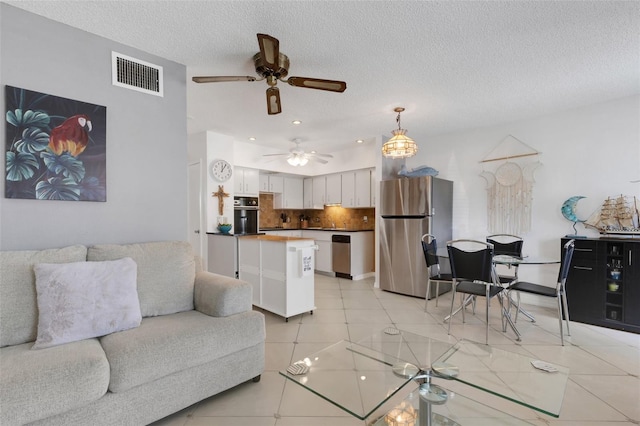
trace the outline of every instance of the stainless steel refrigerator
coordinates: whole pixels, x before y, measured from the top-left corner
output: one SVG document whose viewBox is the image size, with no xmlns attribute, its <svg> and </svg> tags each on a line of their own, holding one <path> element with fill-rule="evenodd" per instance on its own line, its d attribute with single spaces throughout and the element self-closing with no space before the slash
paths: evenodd
<svg viewBox="0 0 640 426">
<path fill-rule="evenodd" d="M 447 241 L 452 239 L 453 182 L 429 176 L 411 178 L 404 178 L 382 181 L 380 185 L 380 214 L 381 218 L 380 229 L 380 286 L 383 290 L 425 298 L 428 272 L 420 241 L 423 234 L 429 233 L 435 236 L 439 247 L 444 247 Z M 440 293 L 448 291 L 451 286 L 440 284 Z M 442 271 L 448 271 L 449 265 L 441 262 Z M 435 286 L 431 286 L 431 298 L 435 296 Z"/>
</svg>

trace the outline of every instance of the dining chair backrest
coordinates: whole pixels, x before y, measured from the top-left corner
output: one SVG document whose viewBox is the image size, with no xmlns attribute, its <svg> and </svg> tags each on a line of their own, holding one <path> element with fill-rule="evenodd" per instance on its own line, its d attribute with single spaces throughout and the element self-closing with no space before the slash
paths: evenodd
<svg viewBox="0 0 640 426">
<path fill-rule="evenodd" d="M 494 246 L 494 255 L 507 255 L 517 257 L 522 257 L 522 251 L 524 242 L 522 238 L 518 236 L 509 234 L 495 234 L 487 237 L 486 241 Z"/>
<path fill-rule="evenodd" d="M 453 278 L 457 281 L 480 281 L 488 283 L 493 282 L 493 266 L 492 262 L 494 253 L 494 249 L 492 244 L 480 241 L 472 240 L 456 240 L 447 242 L 447 248 L 449 255 L 451 270 Z"/>
<path fill-rule="evenodd" d="M 439 259 L 437 255 L 437 243 L 436 239 L 433 235 L 429 234 L 424 234 L 421 238 L 421 242 L 426 263 L 428 268 L 434 265 L 439 265 Z"/>
<path fill-rule="evenodd" d="M 571 263 L 575 245 L 575 240 L 570 240 L 563 246 L 564 253 L 560 270 L 559 269 L 558 282 L 559 284 L 564 285 L 569 273 Z"/>
</svg>

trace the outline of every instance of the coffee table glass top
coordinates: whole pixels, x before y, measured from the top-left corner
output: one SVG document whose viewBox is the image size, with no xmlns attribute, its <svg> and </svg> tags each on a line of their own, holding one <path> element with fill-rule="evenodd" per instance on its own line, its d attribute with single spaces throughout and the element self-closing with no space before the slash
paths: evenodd
<svg viewBox="0 0 640 426">
<path fill-rule="evenodd" d="M 555 417 L 559 415 L 568 376 L 568 369 L 554 364 L 544 363 L 537 368 L 530 362 L 538 360 L 524 355 L 510 352 L 469 341 L 450 343 L 395 329 L 386 329 L 357 342 L 342 341 L 296 362 L 286 371 L 280 371 L 282 375 L 360 419 L 364 420 L 414 379 L 419 373 L 427 372 L 437 379 L 454 380 Z M 551 372 L 541 369 L 549 366 L 555 371 Z"/>
<path fill-rule="evenodd" d="M 431 366 L 435 376 L 458 381 L 465 384 L 487 392 L 554 417 L 559 417 L 569 373 L 568 368 L 544 361 L 525 355 L 500 349 L 483 344 L 462 340 L 453 346 L 436 361 Z"/>
</svg>

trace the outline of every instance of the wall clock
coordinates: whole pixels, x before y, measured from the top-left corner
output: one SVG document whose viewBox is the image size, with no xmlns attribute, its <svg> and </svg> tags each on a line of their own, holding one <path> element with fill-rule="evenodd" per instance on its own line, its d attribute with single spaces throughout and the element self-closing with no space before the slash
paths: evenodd
<svg viewBox="0 0 640 426">
<path fill-rule="evenodd" d="M 232 173 L 232 167 L 227 161 L 223 160 L 216 160 L 211 163 L 210 169 L 212 177 L 219 181 L 227 181 L 231 177 Z"/>
</svg>

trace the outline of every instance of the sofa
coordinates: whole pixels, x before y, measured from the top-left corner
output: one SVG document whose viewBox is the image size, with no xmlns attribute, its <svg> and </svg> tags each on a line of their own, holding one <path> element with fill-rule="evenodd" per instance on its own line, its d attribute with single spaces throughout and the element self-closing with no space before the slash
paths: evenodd
<svg viewBox="0 0 640 426">
<path fill-rule="evenodd" d="M 122 245 L 108 244 L 85 247 L 80 245 L 54 249 L 0 252 L 0 424 L 4 426 L 27 424 L 38 425 L 143 425 L 158 420 L 206 398 L 250 380 L 258 381 L 264 369 L 265 322 L 263 314 L 252 310 L 252 289 L 249 283 L 204 271 L 187 242 L 165 241 Z M 84 309 L 83 319 L 75 323 L 69 319 L 72 305 Z M 104 318 L 105 306 L 119 303 L 114 317 Z M 81 333 L 69 337 L 69 327 L 79 327 Z M 84 329 L 92 329 L 95 337 L 83 338 Z M 88 277 L 76 272 L 89 269 L 95 276 Z M 99 292 L 93 299 L 83 295 L 85 291 Z M 115 327 L 113 333 L 99 328 L 103 325 Z M 50 295 L 64 287 L 66 294 Z M 66 287 L 61 284 L 65 279 L 73 283 Z"/>
</svg>

